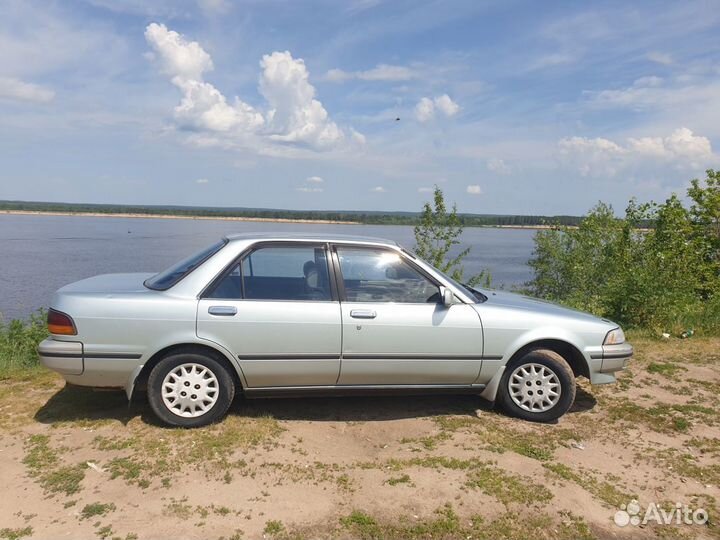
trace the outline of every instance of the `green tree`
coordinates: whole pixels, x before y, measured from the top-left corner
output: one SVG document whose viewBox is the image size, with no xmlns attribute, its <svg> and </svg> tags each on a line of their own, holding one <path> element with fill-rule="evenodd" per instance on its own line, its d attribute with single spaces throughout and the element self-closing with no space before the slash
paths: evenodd
<svg viewBox="0 0 720 540">
<path fill-rule="evenodd" d="M 717 224 L 720 217 L 719 179 L 715 171 L 708 171 L 708 179 L 705 186 L 694 180 L 687 194 L 694 203 L 689 210 L 675 194 L 662 203 L 637 204 L 633 199 L 628 206 L 624 218 L 616 218 L 610 206 L 600 203 L 581 222 L 578 227 L 561 227 L 536 233 L 534 255 L 530 262 L 536 274 L 529 284 L 529 293 L 606 317 L 630 326 L 676 331 L 690 327 L 704 328 L 710 333 L 720 333 L 720 264 L 717 245 Z"/>
<path fill-rule="evenodd" d="M 463 259 L 469 254 L 471 248 L 466 248 L 454 257 L 450 256 L 451 249 L 460 244 L 459 239 L 463 231 L 463 226 L 457 212 L 456 205 L 453 205 L 452 211 L 448 213 L 443 193 L 439 187 L 435 185 L 433 203 L 425 202 L 420 217 L 420 222 L 414 229 L 416 244 L 415 251 L 419 256 L 457 281 L 472 286 L 481 284 L 487 287 L 491 281 L 491 276 L 486 270 L 468 279 L 464 279 Z"/>
</svg>

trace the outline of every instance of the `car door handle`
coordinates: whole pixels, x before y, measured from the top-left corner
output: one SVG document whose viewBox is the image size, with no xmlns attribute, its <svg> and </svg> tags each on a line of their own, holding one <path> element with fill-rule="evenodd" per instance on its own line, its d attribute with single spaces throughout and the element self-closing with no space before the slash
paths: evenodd
<svg viewBox="0 0 720 540">
<path fill-rule="evenodd" d="M 350 316 L 354 318 L 365 319 L 374 319 L 377 315 L 375 311 L 369 310 L 350 310 Z"/>
<path fill-rule="evenodd" d="M 208 312 L 210 315 L 223 316 L 233 316 L 237 314 L 237 308 L 233 306 L 212 306 L 208 308 Z"/>
</svg>

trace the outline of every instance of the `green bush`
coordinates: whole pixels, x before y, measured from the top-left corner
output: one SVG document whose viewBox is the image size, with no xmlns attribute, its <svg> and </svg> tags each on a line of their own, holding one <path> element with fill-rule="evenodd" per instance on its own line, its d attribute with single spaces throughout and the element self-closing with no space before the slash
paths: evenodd
<svg viewBox="0 0 720 540">
<path fill-rule="evenodd" d="M 15 320 L 5 323 L 0 318 L 0 379 L 15 371 L 24 370 L 38 366 L 37 346 L 48 334 L 46 323 L 46 315 L 44 311 L 39 311 L 29 317 L 28 321 Z"/>
<path fill-rule="evenodd" d="M 456 246 L 460 244 L 459 239 L 463 231 L 463 226 L 455 204 L 448 214 L 443 192 L 439 187 L 435 185 L 432 206 L 428 201 L 424 204 L 419 224 L 413 228 L 416 241 L 415 251 L 417 255 L 458 282 L 473 286 L 481 284 L 486 287 L 490 287 L 491 275 L 487 270 L 483 270 L 478 274 L 468 278 L 464 277 L 463 259 L 469 254 L 471 248 L 466 248 L 454 257 L 450 258 L 450 251 Z"/>
<path fill-rule="evenodd" d="M 697 328 L 713 334 L 720 333 L 720 171 L 708 170 L 705 185 L 694 179 L 687 195 L 693 204 L 687 209 L 675 194 L 661 204 L 652 203 L 640 205 L 631 200 L 623 219 L 616 218 L 610 206 L 600 203 L 583 220 L 577 228 L 561 227 L 538 232 L 535 239 L 535 252 L 530 264 L 535 271 L 535 277 L 528 285 L 531 294 L 612 319 L 627 326 L 658 331 L 679 332 L 687 328 Z M 644 224 L 649 224 L 649 228 L 640 228 Z"/>
</svg>

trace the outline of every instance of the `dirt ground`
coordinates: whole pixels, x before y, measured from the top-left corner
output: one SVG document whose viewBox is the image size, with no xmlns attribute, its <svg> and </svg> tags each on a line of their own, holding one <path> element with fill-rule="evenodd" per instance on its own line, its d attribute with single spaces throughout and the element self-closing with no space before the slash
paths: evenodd
<svg viewBox="0 0 720 540">
<path fill-rule="evenodd" d="M 174 430 L 158 426 L 143 400 L 128 406 L 122 393 L 66 388 L 60 379 L 46 371 L 0 382 L 0 538 L 118 538 L 123 540 L 165 538 L 231 539 L 248 538 L 541 538 L 720 538 L 720 338 L 665 341 L 635 340 L 637 355 L 617 384 L 594 388 L 582 381 L 573 410 L 554 425 L 535 425 L 501 415 L 476 396 L 450 396 L 287 399 L 250 401 L 238 400 L 224 423 L 198 430 Z M 655 522 L 619 527 L 612 518 L 626 505 L 641 518 L 654 502 L 668 512 L 677 503 L 709 513 L 708 524 L 661 524 Z"/>
</svg>

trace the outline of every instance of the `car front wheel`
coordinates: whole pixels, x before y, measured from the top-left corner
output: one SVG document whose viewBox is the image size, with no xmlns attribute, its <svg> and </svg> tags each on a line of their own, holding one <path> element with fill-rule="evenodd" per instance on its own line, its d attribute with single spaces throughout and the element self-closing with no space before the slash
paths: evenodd
<svg viewBox="0 0 720 540">
<path fill-rule="evenodd" d="M 222 418 L 228 410 L 234 398 L 235 388 L 233 380 L 227 369 L 213 357 L 195 353 L 179 353 L 168 356 L 160 361 L 151 371 L 148 381 L 148 400 L 153 411 L 160 420 L 167 424 L 180 427 L 198 427 L 212 423 Z"/>
<path fill-rule="evenodd" d="M 576 385 L 574 374 L 565 359 L 556 352 L 545 349 L 536 349 L 530 351 L 520 358 L 514 360 L 506 366 L 501 382 L 498 398 L 499 404 L 508 414 L 531 421 L 540 422 L 548 422 L 558 419 L 571 407 L 575 399 Z"/>
</svg>

